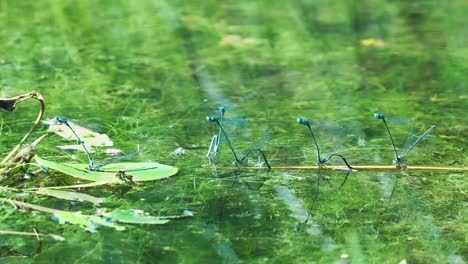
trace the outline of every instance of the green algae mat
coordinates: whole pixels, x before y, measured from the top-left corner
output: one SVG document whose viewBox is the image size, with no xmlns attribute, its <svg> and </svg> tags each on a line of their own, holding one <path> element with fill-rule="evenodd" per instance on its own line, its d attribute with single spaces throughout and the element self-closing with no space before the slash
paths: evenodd
<svg viewBox="0 0 468 264">
<path fill-rule="evenodd" d="M 131 1 L 5 1 L 0 3 L 0 159 L 0 263 L 465 263 L 468 259 L 467 241 L 466 162 L 468 57 L 465 15 L 468 11 L 465 1 L 320 1 L 173 1 L 153 0 Z M 207 122 L 207 115 L 216 118 L 217 122 Z"/>
</svg>

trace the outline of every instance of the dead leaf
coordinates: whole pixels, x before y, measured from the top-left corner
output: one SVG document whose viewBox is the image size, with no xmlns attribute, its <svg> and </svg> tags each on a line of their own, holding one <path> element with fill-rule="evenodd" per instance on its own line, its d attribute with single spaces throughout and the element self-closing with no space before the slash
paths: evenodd
<svg viewBox="0 0 468 264">
<path fill-rule="evenodd" d="M 68 120 L 68 123 L 82 140 L 89 151 L 92 152 L 92 147 L 109 147 L 113 146 L 113 142 L 108 135 L 95 132 L 89 129 L 78 125 Z M 61 123 L 49 118 L 42 123 L 49 125 L 48 131 L 56 134 L 67 140 L 72 141 L 77 141 L 77 139 L 73 133 L 65 124 Z M 83 147 L 78 144 L 76 145 L 71 145 L 57 146 L 62 149 L 83 151 Z"/>
<path fill-rule="evenodd" d="M 123 151 L 119 149 L 111 148 L 105 150 L 106 155 L 111 156 L 116 156 L 122 154 Z"/>
<path fill-rule="evenodd" d="M 370 39 L 365 39 L 360 41 L 360 45 L 362 46 L 369 47 L 383 48 L 387 45 L 386 44 L 382 39 L 376 38 L 368 38 Z"/>
<path fill-rule="evenodd" d="M 259 40 L 255 38 L 248 37 L 244 38 L 238 35 L 226 35 L 220 40 L 219 44 L 222 46 L 230 46 L 240 48 L 238 47 L 253 46 L 259 44 Z"/>
</svg>

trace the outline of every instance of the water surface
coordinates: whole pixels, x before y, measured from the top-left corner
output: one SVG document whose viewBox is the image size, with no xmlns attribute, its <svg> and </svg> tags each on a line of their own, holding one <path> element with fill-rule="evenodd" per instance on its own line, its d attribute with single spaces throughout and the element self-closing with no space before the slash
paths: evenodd
<svg viewBox="0 0 468 264">
<path fill-rule="evenodd" d="M 390 165 L 393 158 L 391 146 L 382 122 L 373 118 L 372 113 L 377 111 L 413 120 L 419 134 L 434 124 L 438 126 L 408 157 L 408 165 L 466 167 L 467 35 L 464 21 L 468 8 L 464 1 L 356 1 L 346 4 L 327 1 L 205 1 L 201 3 L 156 0 L 135 2 L 109 1 L 4 1 L 0 8 L 1 31 L 0 97 L 14 96 L 34 89 L 44 94 L 47 102 L 46 117 L 67 117 L 111 137 L 118 148 L 131 153 L 139 144 L 147 149 L 138 160 L 161 162 L 179 167 L 179 174 L 169 180 L 143 184 L 122 195 L 103 188 L 85 191 L 111 200 L 104 206 L 111 208 L 138 208 L 156 215 L 174 215 L 190 209 L 196 216 L 160 226 L 128 226 L 124 233 L 102 227 L 95 235 L 73 226 L 63 226 L 51 221 L 48 215 L 0 209 L 0 229 L 62 234 L 67 240 L 62 242 L 45 240 L 42 251 L 34 260 L 39 263 L 240 263 L 398 263 L 405 259 L 409 263 L 464 263 L 468 256 L 467 237 L 466 185 L 463 173 L 426 171 L 360 171 L 351 174 L 340 190 L 346 174 L 342 172 L 282 170 L 267 171 L 210 169 L 205 155 L 214 130 L 204 117 L 221 104 L 229 106 L 227 116 L 247 119 L 250 125 L 231 129 L 233 146 L 243 150 L 270 128 L 274 137 L 264 149 L 272 166 L 315 165 L 316 153 L 307 130 L 294 122 L 299 115 L 314 121 L 336 121 L 351 129 L 347 137 L 314 127 L 324 154 L 338 149 L 353 165 Z M 1 112 L 0 150 L 3 156 L 17 143 L 36 115 L 37 104 L 27 101 L 13 113 Z M 58 161 L 69 161 L 75 153 L 59 150 L 54 146 L 63 143 L 59 137 L 49 135 L 36 150 L 41 156 Z M 59 209 L 95 212 L 91 205 L 31 197 L 27 201 Z M 34 251 L 34 238 L 2 236 L 0 244 L 10 245 L 23 252 Z M 407 131 L 405 127 L 391 126 L 398 148 L 403 147 Z M 225 144 L 216 162 L 218 166 L 232 166 L 232 158 Z M 8 258 L 6 262 L 33 262 L 29 259 Z M 185 155 L 172 155 L 179 146 L 185 149 Z M 33 136 L 42 135 L 47 128 L 43 125 Z M 320 189 L 314 204 L 318 178 Z M 253 154 L 251 164 L 259 161 Z"/>
</svg>

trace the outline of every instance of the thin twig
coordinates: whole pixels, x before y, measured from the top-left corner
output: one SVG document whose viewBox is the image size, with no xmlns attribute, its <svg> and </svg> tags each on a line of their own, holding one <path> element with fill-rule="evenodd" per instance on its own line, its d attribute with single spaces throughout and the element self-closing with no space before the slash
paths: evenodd
<svg viewBox="0 0 468 264">
<path fill-rule="evenodd" d="M 4 198 L 0 198 L 0 202 L 8 202 L 15 206 L 16 206 L 33 210 L 40 211 L 52 214 L 56 214 L 61 212 L 62 211 L 58 210 L 41 206 L 27 203 L 15 200 Z"/>
<path fill-rule="evenodd" d="M 0 230 L 0 235 L 10 235 L 27 236 L 45 236 L 42 234 L 40 234 L 36 232 L 24 232 L 16 231 L 4 230 Z"/>
<path fill-rule="evenodd" d="M 437 171 L 467 171 L 468 168 L 462 167 L 456 167 L 418 166 L 407 166 L 403 167 L 391 165 L 390 166 L 380 165 L 354 165 L 351 167 L 355 170 L 414 170 Z M 345 166 L 284 166 L 272 166 L 271 169 L 274 170 L 316 170 L 320 169 L 329 170 L 334 170 L 347 171 L 350 169 Z M 217 169 L 234 170 L 244 169 L 245 170 L 257 170 L 270 169 L 266 167 L 255 167 L 239 166 L 234 167 L 217 167 Z M 210 165 L 206 168 L 212 168 Z"/>
</svg>

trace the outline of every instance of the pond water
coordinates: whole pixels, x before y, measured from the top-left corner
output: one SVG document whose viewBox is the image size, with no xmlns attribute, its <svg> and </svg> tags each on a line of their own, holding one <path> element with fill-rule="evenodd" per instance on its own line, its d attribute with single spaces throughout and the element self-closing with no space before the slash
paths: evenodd
<svg viewBox="0 0 468 264">
<path fill-rule="evenodd" d="M 34 89 L 45 95 L 47 117 L 65 117 L 111 137 L 116 147 L 130 153 L 140 146 L 146 149 L 135 161 L 155 161 L 179 167 L 179 174 L 167 180 L 140 184 L 124 194 L 100 187 L 80 191 L 109 199 L 101 208 L 137 208 L 155 215 L 177 215 L 188 209 L 195 217 L 175 220 L 163 225 L 126 225 L 124 233 L 104 227 L 91 234 L 78 227 L 54 223 L 47 214 L 16 211 L 5 205 L 0 209 L 0 230 L 10 230 L 59 234 L 67 240 L 44 239 L 41 252 L 34 258 L 6 257 L 6 245 L 22 252 L 33 252 L 36 246 L 35 237 L 0 235 L 0 262 L 18 263 L 407 263 L 464 263 L 468 258 L 467 186 L 464 172 L 430 171 L 356 171 L 347 176 L 344 171 L 314 170 L 232 170 L 232 157 L 227 145 L 222 144 L 216 170 L 211 169 L 205 156 L 216 128 L 204 118 L 220 105 L 227 105 L 226 117 L 248 119 L 248 125 L 228 128 L 235 149 L 246 149 L 269 128 L 274 135 L 263 149 L 272 167 L 316 165 L 316 151 L 307 128 L 296 123 L 297 116 L 314 121 L 312 126 L 322 151 L 326 155 L 338 150 L 353 165 L 391 165 L 394 155 L 383 123 L 372 116 L 376 111 L 414 121 L 416 134 L 421 134 L 432 125 L 438 125 L 407 157 L 407 165 L 466 167 L 468 57 L 466 21 L 468 6 L 463 0 L 443 1 L 352 1 L 347 3 L 330 1 L 210 1 L 196 2 L 155 0 L 150 1 L 3 1 L 0 5 L 1 31 L 0 97 L 14 96 Z M 36 117 L 37 103 L 25 102 L 12 112 L 1 111 L 0 136 L 2 158 L 17 143 Z M 84 162 L 86 155 L 57 149 L 63 140 L 51 133 L 35 151 L 48 160 L 69 161 L 76 155 Z M 28 202 L 63 210 L 95 212 L 92 205 L 42 197 L 25 197 Z M 409 129 L 389 122 L 398 150 L 403 148 Z M 341 123 L 345 128 L 326 130 L 326 121 Z M 255 152 L 246 164 L 253 167 L 262 160 Z M 43 135 L 48 127 L 41 125 L 32 138 Z M 47 181 L 60 183 L 60 174 L 55 174 Z M 333 159 L 329 165 L 343 165 L 339 159 Z M 97 159 L 106 159 L 105 155 L 97 153 Z M 184 153 L 174 153 L 180 146 Z"/>
</svg>

